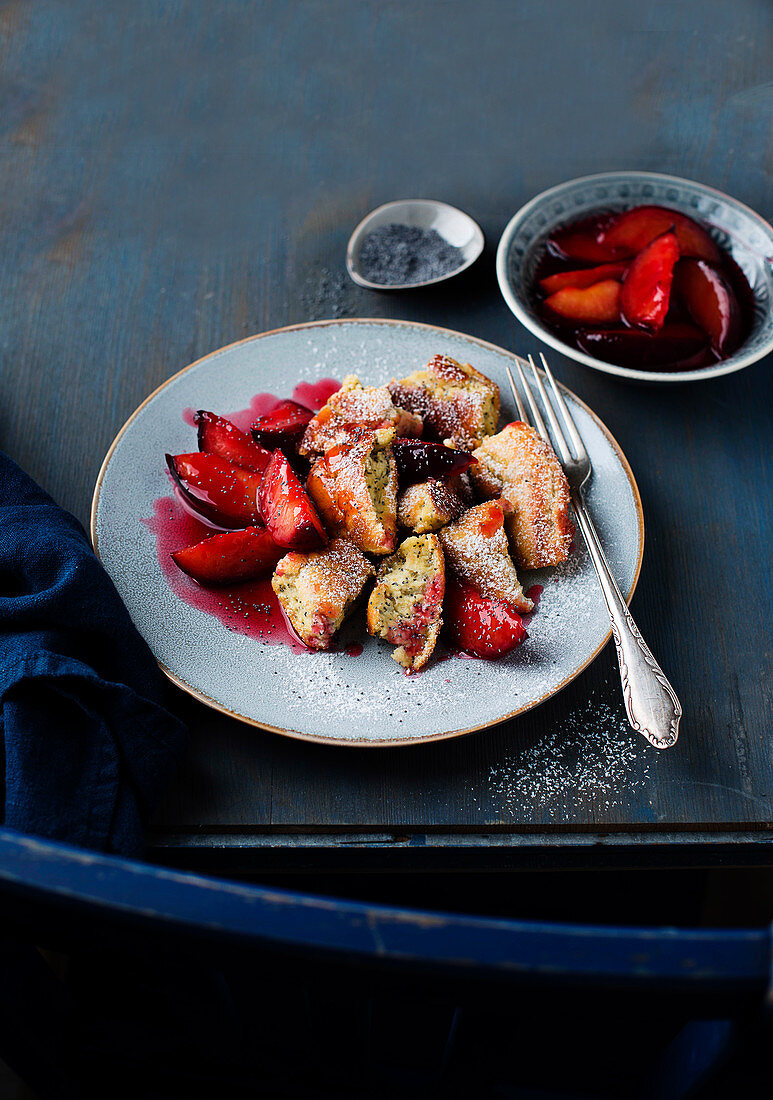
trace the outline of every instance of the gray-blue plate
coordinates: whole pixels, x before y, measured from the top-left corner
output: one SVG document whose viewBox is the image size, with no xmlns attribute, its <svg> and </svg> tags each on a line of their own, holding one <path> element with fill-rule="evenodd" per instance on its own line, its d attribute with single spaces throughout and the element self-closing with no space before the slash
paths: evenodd
<svg viewBox="0 0 773 1100">
<path fill-rule="evenodd" d="M 522 324 L 545 343 L 575 361 L 609 374 L 652 383 L 677 383 L 706 380 L 745 368 L 773 351 L 773 228 L 758 214 L 730 196 L 699 183 L 663 174 L 637 171 L 603 173 L 567 181 L 537 195 L 513 215 L 500 240 L 497 255 L 497 275 L 500 289 L 510 309 Z M 754 296 L 754 313 L 751 330 L 742 346 L 729 357 L 713 365 L 686 371 L 648 371 L 625 367 L 599 360 L 563 342 L 558 334 L 543 324 L 531 293 L 536 267 L 545 250 L 545 241 L 559 225 L 582 218 L 600 210 L 622 210 L 643 204 L 664 205 L 705 222 L 714 240 L 731 254 L 748 279 Z"/>
<path fill-rule="evenodd" d="M 409 322 L 376 320 L 335 320 L 295 326 L 248 338 L 204 357 L 171 378 L 142 404 L 117 435 L 99 474 L 92 507 L 93 545 L 164 671 L 174 683 L 208 705 L 248 723 L 286 735 L 338 745 L 397 746 L 457 736 L 520 714 L 556 694 L 593 660 L 610 636 L 609 621 L 593 569 L 579 536 L 572 559 L 561 567 L 523 574 L 524 588 L 538 583 L 545 587 L 525 644 L 499 661 L 433 659 L 419 675 L 407 676 L 391 657 L 392 646 L 366 636 L 362 609 L 342 629 L 341 645 L 362 642 L 363 654 L 353 657 L 342 651 L 307 655 L 231 632 L 220 621 L 178 599 L 163 577 L 152 536 L 141 521 L 153 514 L 153 501 L 171 492 L 163 455 L 195 449 L 195 433 L 181 416 L 186 407 L 226 411 L 248 406 L 253 395 L 265 391 L 288 397 L 296 383 L 357 373 L 366 385 L 409 374 L 440 352 L 468 361 L 498 383 L 502 392 L 502 424 L 515 418 L 504 367 L 515 356 L 488 343 L 452 331 Z M 607 429 L 583 403 L 566 391 L 595 468 L 588 502 L 622 591 L 632 596 L 641 565 L 644 533 L 640 497 L 627 461 Z"/>
</svg>

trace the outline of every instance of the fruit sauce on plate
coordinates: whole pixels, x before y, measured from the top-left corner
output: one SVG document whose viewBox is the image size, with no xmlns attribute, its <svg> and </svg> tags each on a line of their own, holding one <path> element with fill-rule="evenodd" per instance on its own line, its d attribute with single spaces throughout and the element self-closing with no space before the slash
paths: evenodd
<svg viewBox="0 0 773 1100">
<path fill-rule="evenodd" d="M 692 370 L 719 362 L 733 354 L 749 335 L 754 300 L 748 281 L 731 256 L 713 240 L 705 227 L 683 213 L 658 206 L 639 206 L 618 214 L 607 211 L 561 226 L 552 233 L 536 270 L 532 290 L 541 320 L 565 342 L 595 358 L 624 367 L 654 371 Z"/>
<path fill-rule="evenodd" d="M 188 604 L 213 616 L 231 630 L 269 644 L 285 645 L 300 653 L 311 652 L 298 638 L 285 616 L 271 585 L 271 575 L 234 584 L 200 584 L 175 565 L 172 555 L 225 531 L 224 525 L 210 526 L 195 514 L 179 488 L 175 485 L 173 494 L 154 500 L 154 515 L 142 521 L 155 538 L 157 558 L 164 577 L 177 596 Z M 284 400 L 266 392 L 254 396 L 247 408 L 228 415 L 227 421 L 241 431 L 247 431 L 256 420 L 287 404 Z M 339 387 L 341 383 L 333 379 L 324 379 L 316 383 L 300 383 L 293 391 L 292 401 L 316 412 Z M 182 414 L 185 422 L 194 428 L 198 423 L 195 409 L 185 409 Z M 361 652 L 362 646 L 352 645 L 343 650 L 351 655 Z"/>
<path fill-rule="evenodd" d="M 176 494 L 155 499 L 153 516 L 143 521 L 156 540 L 156 552 L 163 575 L 176 595 L 191 606 L 212 615 L 229 629 L 269 644 L 285 644 L 299 652 L 310 652 L 297 638 L 284 617 L 271 585 L 270 577 L 229 585 L 208 586 L 200 584 L 186 575 L 174 564 L 171 554 L 213 535 L 213 530 L 194 517 Z"/>
</svg>

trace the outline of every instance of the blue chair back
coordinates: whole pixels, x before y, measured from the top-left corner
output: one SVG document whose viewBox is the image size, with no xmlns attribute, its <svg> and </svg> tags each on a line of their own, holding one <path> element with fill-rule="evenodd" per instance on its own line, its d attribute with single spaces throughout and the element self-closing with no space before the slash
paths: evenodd
<svg viewBox="0 0 773 1100">
<path fill-rule="evenodd" d="M 0 830 L 0 891 L 5 938 L 1 1054 L 45 1096 L 83 1095 L 82 1063 L 69 1064 L 91 1027 L 90 1060 L 95 1059 L 94 1004 L 84 1004 L 33 948 L 38 945 L 91 961 L 91 996 L 95 971 L 117 966 L 160 975 L 205 1017 L 215 1004 L 218 1023 L 208 1031 L 207 1042 L 233 1044 L 252 1014 L 243 1007 L 260 998 L 261 1034 L 276 1031 L 275 1052 L 292 1036 L 300 1051 L 319 1044 L 319 1036 L 329 1033 L 327 1051 L 342 1043 L 337 1070 L 345 1070 L 351 1038 L 357 1037 L 357 1072 L 367 1078 L 375 1069 L 362 1063 L 362 1049 L 374 1049 L 390 1030 L 382 1016 L 405 1023 L 414 1009 L 419 1015 L 407 1041 L 405 1026 L 397 1030 L 397 1051 L 414 1045 L 417 1062 L 428 1043 L 436 1053 L 426 1088 L 456 1087 L 470 1069 L 471 1052 L 483 1042 L 474 1025 L 482 1005 L 497 1017 L 484 1028 L 486 1043 L 502 1022 L 505 1047 L 514 1021 L 522 1037 L 535 1030 L 530 1046 L 536 1052 L 545 1028 L 537 1019 L 560 1020 L 566 1033 L 549 1036 L 565 1050 L 578 1035 L 601 1030 L 600 1059 L 609 1067 L 611 1055 L 602 1034 L 622 1023 L 621 1036 L 632 1030 L 630 1012 L 653 1024 L 639 1039 L 640 1065 L 630 1081 L 618 1073 L 618 1095 L 690 1096 L 737 1040 L 741 1021 L 747 1037 L 765 1027 L 761 1013 L 771 973 L 771 929 L 743 930 L 605 927 L 529 922 L 374 905 L 216 879 L 89 852 Z M 493 1095 L 574 1096 L 548 1058 L 540 1081 L 524 1084 L 514 1076 L 508 1085 L 506 1058 Z M 46 1034 L 51 1057 L 31 1070 L 27 1054 L 39 1036 Z M 264 1084 L 277 1070 L 264 1050 L 258 1072 Z M 343 1074 L 329 1095 L 359 1095 Z M 143 1038 L 135 1033 L 131 1059 L 144 1065 Z M 295 1001 L 281 1007 L 288 989 L 298 990 L 304 1008 Z M 389 1055 L 382 1050 L 376 1064 L 389 1069 Z M 232 1052 L 228 1072 L 240 1064 L 238 1052 Z M 180 1032 L 191 1034 L 182 1010 Z"/>
</svg>

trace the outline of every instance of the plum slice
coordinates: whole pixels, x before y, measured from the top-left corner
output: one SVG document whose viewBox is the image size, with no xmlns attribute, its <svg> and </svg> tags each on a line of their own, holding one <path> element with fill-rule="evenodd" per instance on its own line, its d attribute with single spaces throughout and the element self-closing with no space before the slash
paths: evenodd
<svg viewBox="0 0 773 1100">
<path fill-rule="evenodd" d="M 600 243 L 599 238 L 609 222 L 611 216 L 600 214 L 559 228 L 547 239 L 548 252 L 565 258 L 598 264 L 618 259 L 618 255 L 605 244 Z"/>
<path fill-rule="evenodd" d="M 172 559 L 180 569 L 201 584 L 231 584 L 254 579 L 273 571 L 277 563 L 286 552 L 283 547 L 278 546 L 266 528 L 252 526 L 238 531 L 231 531 L 211 536 L 194 545 L 171 554 Z"/>
<path fill-rule="evenodd" d="M 254 440 L 249 434 L 240 430 L 227 419 L 208 411 L 200 410 L 195 415 L 195 421 L 198 427 L 198 445 L 200 451 L 215 454 L 245 469 L 262 474 L 268 465 L 272 454 Z"/>
<path fill-rule="evenodd" d="M 551 320 L 561 323 L 594 325 L 619 322 L 620 315 L 621 284 L 615 280 L 606 279 L 587 288 L 565 287 L 550 295 L 542 304 L 546 314 Z"/>
<path fill-rule="evenodd" d="M 539 286 L 548 295 L 556 292 L 567 287 L 584 288 L 604 280 L 611 279 L 621 280 L 627 269 L 629 263 L 621 261 L 616 263 L 603 264 L 595 267 L 568 271 L 562 271 L 539 280 Z"/>
<path fill-rule="evenodd" d="M 326 546 L 328 538 L 318 514 L 300 481 L 281 450 L 275 449 L 259 490 L 258 503 L 263 521 L 277 544 L 287 549 L 310 550 Z"/>
<path fill-rule="evenodd" d="M 656 332 L 663 326 L 669 306 L 674 267 L 680 255 L 676 234 L 669 230 L 656 238 L 638 254 L 631 264 L 622 287 L 620 298 L 620 306 L 624 319 L 632 326 L 645 328 Z"/>
<path fill-rule="evenodd" d="M 444 607 L 445 631 L 450 641 L 464 652 L 482 659 L 494 659 L 508 653 L 522 643 L 528 636 L 520 616 L 512 605 L 503 600 L 483 597 L 479 592 L 467 583 L 452 579 L 446 585 Z"/>
<path fill-rule="evenodd" d="M 457 475 L 477 461 L 470 452 L 454 449 L 440 444 L 405 438 L 398 438 L 392 444 L 392 450 L 395 457 L 401 485 L 406 485 L 427 480 L 431 478 L 442 478 Z"/>
<path fill-rule="evenodd" d="M 740 311 L 743 334 L 747 333 L 754 320 L 755 304 L 754 294 L 748 280 L 739 264 L 728 254 L 724 254 L 721 268 L 722 274 L 736 298 Z"/>
<path fill-rule="evenodd" d="M 282 401 L 269 413 L 257 419 L 251 428 L 252 436 L 257 443 L 271 449 L 278 448 L 294 450 L 314 414 L 311 410 L 291 400 Z"/>
<path fill-rule="evenodd" d="M 674 280 L 674 290 L 679 296 L 692 318 L 709 337 L 713 348 L 717 354 L 724 357 L 731 353 L 740 344 L 741 330 L 741 311 L 736 297 L 728 282 L 720 272 L 703 260 L 683 259 L 677 265 Z"/>
<path fill-rule="evenodd" d="M 620 328 L 588 330 L 578 333 L 576 342 L 579 349 L 601 360 L 623 366 L 636 367 L 643 369 L 662 369 L 666 367 L 676 370 L 694 369 L 713 361 L 706 335 L 693 324 L 667 322 L 656 336 L 639 329 Z"/>
<path fill-rule="evenodd" d="M 175 456 L 166 455 L 167 466 L 183 499 L 194 512 L 211 525 L 223 528 L 242 528 L 261 522 L 257 504 L 257 495 L 261 480 L 260 475 L 248 471 L 215 454 L 197 452 Z"/>
<path fill-rule="evenodd" d="M 671 230 L 676 236 L 681 254 L 716 262 L 720 260 L 719 249 L 707 231 L 691 218 L 677 211 L 654 205 L 637 206 L 617 216 L 607 228 L 601 230 L 598 236 L 599 245 L 607 250 L 614 256 L 629 256 L 637 254 L 656 238 Z"/>
</svg>

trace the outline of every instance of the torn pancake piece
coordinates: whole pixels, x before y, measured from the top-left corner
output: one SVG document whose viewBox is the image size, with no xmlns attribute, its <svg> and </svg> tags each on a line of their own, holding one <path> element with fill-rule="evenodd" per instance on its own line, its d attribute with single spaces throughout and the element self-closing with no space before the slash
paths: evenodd
<svg viewBox="0 0 773 1100">
<path fill-rule="evenodd" d="M 458 448 L 469 449 L 475 446 L 485 437 L 495 432 L 500 408 L 499 386 L 468 364 L 462 364 L 447 356 L 435 355 L 424 369 L 416 371 L 404 379 L 390 381 L 389 390 L 395 403 L 417 415 L 444 441 L 449 440 Z"/>
<path fill-rule="evenodd" d="M 397 436 L 421 436 L 423 424 L 420 416 L 395 405 L 387 387 L 363 387 L 356 375 L 349 375 L 344 378 L 341 388 L 333 394 L 308 424 L 298 449 L 301 455 L 323 454 L 334 447 L 352 441 L 359 428 L 367 428 L 371 430 L 394 428 Z"/>
<path fill-rule="evenodd" d="M 470 476 L 477 490 L 484 496 L 501 496 L 511 503 L 512 511 L 506 516 L 505 523 L 516 565 L 527 570 L 556 565 L 567 560 L 575 531 L 569 514 L 570 496 L 569 487 L 563 470 L 553 450 L 532 427 L 518 420 L 508 425 L 497 434 L 489 437 L 473 452 L 479 463 L 470 468 Z"/>
<path fill-rule="evenodd" d="M 291 552 L 279 561 L 272 579 L 272 587 L 291 625 L 303 643 L 311 649 L 328 650 L 334 635 L 362 592 L 369 578 L 376 574 L 374 567 L 352 542 L 343 538 L 334 538 L 326 549 L 311 553 Z"/>
<path fill-rule="evenodd" d="M 460 579 L 467 582 L 484 597 L 506 601 L 518 611 L 525 613 L 533 610 L 533 602 L 525 596 L 509 551 L 508 541 L 504 530 L 505 518 L 511 507 L 506 500 L 483 502 L 465 512 L 459 521 L 441 530 L 439 536 L 445 553 L 448 566 Z"/>
<path fill-rule="evenodd" d="M 421 668 L 431 655 L 442 625 L 442 608 L 445 591 L 445 570 L 443 554 L 438 537 L 432 533 L 407 538 L 394 554 L 385 560 L 380 567 L 376 584 L 368 601 L 367 624 L 370 633 L 398 647 L 391 656 L 410 672 Z"/>
<path fill-rule="evenodd" d="M 400 525 L 411 530 L 416 534 L 434 532 L 461 516 L 465 509 L 465 505 L 457 494 L 452 491 L 444 481 L 437 479 L 428 480 L 409 486 L 398 499 L 398 521 Z"/>
<path fill-rule="evenodd" d="M 307 479 L 306 490 L 319 511 L 329 534 L 348 537 L 361 551 L 377 554 L 390 554 L 397 546 L 397 496 L 398 484 L 397 465 L 390 446 L 395 436 L 395 428 L 375 430 L 360 429 L 352 442 L 338 445 L 316 460 Z"/>
</svg>

